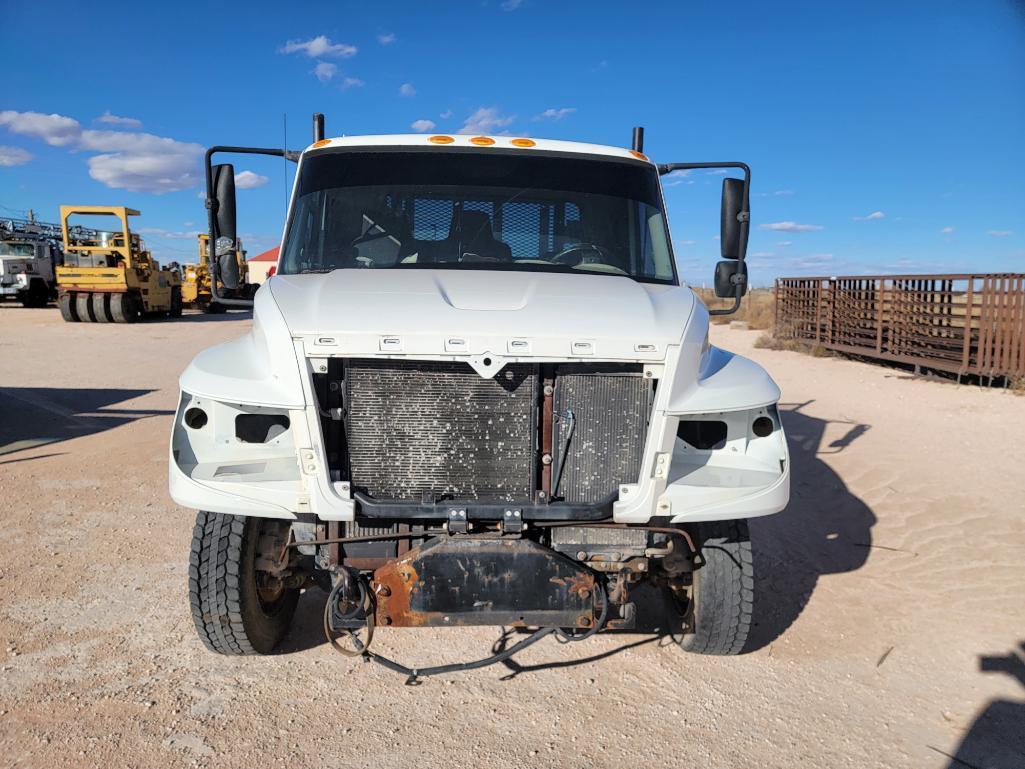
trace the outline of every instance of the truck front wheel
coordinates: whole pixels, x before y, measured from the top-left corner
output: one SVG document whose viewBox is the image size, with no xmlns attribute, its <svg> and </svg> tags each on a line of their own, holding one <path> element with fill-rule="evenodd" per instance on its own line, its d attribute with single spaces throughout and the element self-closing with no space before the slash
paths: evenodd
<svg viewBox="0 0 1025 769">
<path fill-rule="evenodd" d="M 298 601 L 299 589 L 284 587 L 268 573 L 257 570 L 258 547 L 267 527 L 279 523 L 260 518 L 204 512 L 197 513 L 191 546 L 189 572 L 189 594 L 191 610 L 197 632 L 206 647 L 212 651 L 227 655 L 269 654 L 287 633 Z"/>
<path fill-rule="evenodd" d="M 693 573 L 689 604 L 685 615 L 693 632 L 684 635 L 680 643 L 682 649 L 689 652 L 716 655 L 736 655 L 742 652 L 752 624 L 754 595 L 754 570 L 749 530 L 747 520 L 729 520 L 701 523 L 699 529 L 699 542 L 703 565 Z"/>
</svg>

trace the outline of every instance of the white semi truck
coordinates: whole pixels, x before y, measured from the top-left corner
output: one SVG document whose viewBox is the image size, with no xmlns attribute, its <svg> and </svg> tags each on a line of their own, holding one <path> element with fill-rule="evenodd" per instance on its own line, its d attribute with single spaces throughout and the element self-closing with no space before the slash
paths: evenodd
<svg viewBox="0 0 1025 769">
<path fill-rule="evenodd" d="M 56 295 L 55 267 L 62 262 L 60 225 L 38 222 L 30 215 L 29 219 L 0 218 L 0 300 L 17 301 L 26 307 L 45 307 Z"/>
<path fill-rule="evenodd" d="M 225 253 L 236 238 L 231 165 L 210 165 L 218 151 L 281 154 L 299 163 L 275 276 L 256 294 L 252 332 L 201 352 L 184 372 L 170 447 L 170 493 L 179 504 L 198 510 L 188 577 L 196 630 L 209 649 L 224 654 L 270 653 L 286 633 L 301 591 L 318 585 L 327 592 L 324 627 L 336 649 L 375 660 L 412 678 L 495 662 L 551 633 L 569 641 L 637 625 L 636 587 L 645 582 L 663 590 L 678 614 L 674 637 L 685 651 L 729 655 L 743 651 L 753 617 L 753 563 L 747 518 L 779 512 L 788 502 L 790 461 L 777 407 L 780 391 L 761 366 L 708 343 L 709 312 L 677 274 L 659 176 L 677 169 L 722 167 L 740 174 L 724 181 L 717 292 L 738 306 L 745 291 L 750 171 L 743 163 L 654 164 L 644 153 L 636 131 L 633 149 L 527 138 L 400 135 L 325 139 L 315 118 L 315 142 L 303 152 L 216 147 L 206 153 L 211 237 Z M 370 650 L 374 628 L 500 624 L 523 629 L 523 640 L 482 661 L 414 670 Z"/>
</svg>

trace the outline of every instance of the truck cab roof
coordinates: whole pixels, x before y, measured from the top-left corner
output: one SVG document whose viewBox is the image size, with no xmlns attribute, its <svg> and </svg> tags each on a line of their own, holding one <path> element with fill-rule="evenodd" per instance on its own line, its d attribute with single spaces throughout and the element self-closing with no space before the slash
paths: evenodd
<svg viewBox="0 0 1025 769">
<path fill-rule="evenodd" d="M 625 148 L 580 142 L 511 136 L 484 136 L 453 134 L 396 134 L 383 135 L 347 136 L 324 139 L 309 146 L 306 152 L 330 149 L 399 148 L 444 150 L 449 149 L 490 149 L 529 152 L 542 152 L 592 156 L 647 163 L 651 162 L 645 155 Z"/>
</svg>

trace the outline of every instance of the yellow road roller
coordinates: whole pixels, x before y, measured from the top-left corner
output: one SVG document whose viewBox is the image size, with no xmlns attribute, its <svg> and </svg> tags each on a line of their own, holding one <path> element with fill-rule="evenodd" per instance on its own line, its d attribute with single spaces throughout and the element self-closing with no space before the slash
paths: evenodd
<svg viewBox="0 0 1025 769">
<path fill-rule="evenodd" d="M 65 263 L 56 270 L 59 307 L 64 321 L 132 323 L 144 316 L 161 314 L 171 317 L 181 317 L 183 304 L 180 272 L 172 267 L 162 268 L 146 249 L 139 235 L 130 231 L 128 217 L 139 215 L 139 211 L 121 206 L 61 206 L 60 211 Z M 105 230 L 73 225 L 68 220 L 77 216 L 107 216 L 118 220 L 117 229 Z"/>
<path fill-rule="evenodd" d="M 226 305 L 216 301 L 212 294 L 209 261 L 209 235 L 201 232 L 198 236 L 199 261 L 194 264 L 183 265 L 182 297 L 185 306 L 199 309 L 206 313 L 220 313 L 228 309 Z M 248 264 L 242 243 L 239 239 L 229 250 L 228 254 L 218 254 L 218 258 L 232 257 L 237 266 L 238 276 L 238 285 L 235 289 L 221 288 L 222 295 L 237 299 L 251 299 L 259 286 L 248 283 Z"/>
</svg>

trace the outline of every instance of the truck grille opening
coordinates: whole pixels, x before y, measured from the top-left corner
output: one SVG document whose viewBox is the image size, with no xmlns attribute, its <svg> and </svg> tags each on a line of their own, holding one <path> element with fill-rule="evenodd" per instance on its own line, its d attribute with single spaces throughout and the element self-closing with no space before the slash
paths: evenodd
<svg viewBox="0 0 1025 769">
<path fill-rule="evenodd" d="M 655 384 L 637 364 L 508 364 L 491 379 L 482 378 L 467 363 L 368 359 L 331 360 L 328 374 L 315 377 L 330 464 L 336 480 L 349 480 L 355 490 L 379 500 L 433 503 L 445 501 L 534 503 L 552 498 L 552 477 L 559 476 L 553 499 L 579 503 L 597 503 L 613 497 L 621 483 L 637 483 Z M 546 444 L 545 410 L 552 426 Z M 551 397 L 545 399 L 545 385 L 551 387 Z"/>
</svg>

